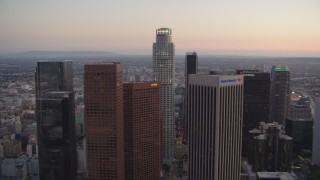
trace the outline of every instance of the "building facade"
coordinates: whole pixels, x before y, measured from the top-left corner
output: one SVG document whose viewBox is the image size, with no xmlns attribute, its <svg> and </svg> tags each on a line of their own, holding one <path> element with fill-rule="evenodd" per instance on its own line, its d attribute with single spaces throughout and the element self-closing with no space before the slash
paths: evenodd
<svg viewBox="0 0 320 180">
<path fill-rule="evenodd" d="M 55 179 L 59 180 L 66 179 L 75 179 L 76 177 L 77 164 L 76 153 L 75 128 L 74 103 L 74 96 L 73 92 L 63 91 L 50 91 L 45 93 L 41 97 L 37 99 L 37 111 L 38 133 L 40 178 L 43 179 Z"/>
<path fill-rule="evenodd" d="M 36 88 L 36 97 L 41 97 L 42 94 L 48 91 L 73 91 L 73 76 L 72 61 L 50 61 L 46 62 L 38 62 L 37 64 L 35 76 Z"/>
<path fill-rule="evenodd" d="M 189 86 L 188 85 L 188 75 L 191 74 L 198 74 L 198 56 L 196 52 L 188 52 L 187 54 L 186 52 L 185 61 L 185 87 Z"/>
<path fill-rule="evenodd" d="M 124 172 L 124 133 L 123 110 L 123 66 L 119 63 L 100 63 L 98 64 L 86 64 L 84 67 L 84 89 L 85 121 L 87 144 L 86 152 L 87 158 L 87 165 L 88 177 L 90 180 L 115 179 L 121 180 L 125 179 Z"/>
<path fill-rule="evenodd" d="M 153 180 L 159 179 L 159 174 L 161 167 L 161 130 L 162 124 L 160 118 L 160 83 L 155 81 L 151 82 L 125 83 L 123 87 L 124 105 L 124 131 L 125 137 L 124 141 L 125 145 L 125 180 L 135 180 L 148 179 Z"/>
<path fill-rule="evenodd" d="M 172 33 L 171 29 L 167 28 L 160 28 L 156 30 L 156 41 L 153 45 L 153 60 L 154 80 L 160 82 L 160 93 L 161 91 L 160 100 L 160 105 L 162 125 L 162 144 L 163 142 L 162 149 L 162 159 L 171 161 L 175 156 L 175 136 L 176 136 L 174 124 L 175 122 L 174 115 L 175 97 L 175 90 L 174 86 L 175 82 L 175 50 L 174 45 L 172 41 Z"/>
<path fill-rule="evenodd" d="M 183 112 L 185 121 L 185 129 L 188 129 L 186 121 L 187 117 L 187 101 L 186 94 L 187 96 L 188 78 L 189 74 L 198 74 L 198 57 L 196 52 L 187 52 L 185 58 L 185 81 L 184 104 L 184 108 Z"/>
<path fill-rule="evenodd" d="M 49 62 L 38 62 L 37 64 L 35 76 L 36 96 L 36 112 L 37 128 L 38 144 L 39 166 L 40 179 L 75 179 L 76 171 L 76 156 L 75 127 L 74 104 L 73 81 L 72 61 L 59 62 L 55 61 Z"/>
<path fill-rule="evenodd" d="M 315 99 L 314 97 L 315 107 L 314 123 L 313 130 L 313 137 L 312 162 L 317 165 L 320 166 L 320 150 L 319 152 L 320 146 L 320 98 L 318 97 L 316 97 Z"/>
<path fill-rule="evenodd" d="M 313 120 L 311 119 L 291 118 L 287 119 L 286 118 L 285 128 L 286 134 L 294 139 L 293 144 L 293 152 L 298 153 L 302 150 L 312 150 L 313 129 Z"/>
<path fill-rule="evenodd" d="M 290 106 L 291 95 L 290 84 L 290 75 L 289 68 L 286 66 L 273 66 L 271 72 L 271 95 L 270 104 L 271 102 L 270 111 L 270 121 L 274 122 L 278 122 L 280 124 L 284 125 L 285 121 L 289 114 Z"/>
<path fill-rule="evenodd" d="M 298 94 L 298 93 L 295 93 L 291 95 L 291 106 L 290 107 L 288 118 L 293 119 L 312 119 L 312 115 L 311 102 L 309 97 L 307 97 Z M 299 96 L 296 98 L 292 97 L 292 96 L 296 94 Z"/>
<path fill-rule="evenodd" d="M 255 128 L 262 122 L 269 122 L 270 102 L 270 73 L 263 72 L 259 70 L 237 70 L 237 74 L 242 74 L 244 77 L 244 89 L 243 112 L 243 123 L 242 152 L 242 156 L 247 157 L 248 155 L 248 150 L 250 138 L 249 131 Z"/>
<path fill-rule="evenodd" d="M 258 135 L 253 137 L 252 143 L 250 147 L 252 150 L 251 155 L 252 157 L 249 162 L 252 166 L 252 170 L 255 172 L 260 172 L 264 171 L 271 172 L 291 172 L 292 149 L 293 139 L 289 136 L 284 134 L 283 127 L 276 122 L 270 123 L 261 122 L 259 129 L 254 129 L 251 133 Z"/>
<path fill-rule="evenodd" d="M 188 140 L 189 152 L 188 150 L 189 168 L 188 177 L 191 180 L 206 179 L 214 179 L 235 180 L 240 179 L 241 145 L 242 127 L 243 97 L 243 75 L 228 76 L 210 75 L 189 75 L 189 79 L 188 92 L 187 96 L 188 100 Z"/>
</svg>

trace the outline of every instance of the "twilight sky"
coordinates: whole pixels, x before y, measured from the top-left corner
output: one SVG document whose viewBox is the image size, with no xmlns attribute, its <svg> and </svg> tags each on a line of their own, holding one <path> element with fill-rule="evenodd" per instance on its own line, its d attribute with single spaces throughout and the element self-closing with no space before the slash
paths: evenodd
<svg viewBox="0 0 320 180">
<path fill-rule="evenodd" d="M 16 0 L 0 0 L 0 53 L 7 53 L 34 50 L 83 50 L 110 51 L 127 54 L 152 54 L 152 44 L 155 40 L 155 29 L 161 27 L 170 27 L 173 32 L 173 40 L 176 46 L 177 54 L 183 54 L 187 51 L 196 51 L 200 54 L 243 55 L 274 55 L 303 56 L 320 56 L 320 0 L 198 0 L 163 0 L 159 1 L 153 0 L 79 0 L 75 1 L 57 0 L 26 0 L 22 1 Z"/>
</svg>

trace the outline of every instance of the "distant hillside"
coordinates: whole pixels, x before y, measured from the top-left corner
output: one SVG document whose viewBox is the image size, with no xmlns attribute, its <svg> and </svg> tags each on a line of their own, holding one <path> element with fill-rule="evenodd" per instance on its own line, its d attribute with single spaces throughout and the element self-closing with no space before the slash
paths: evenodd
<svg viewBox="0 0 320 180">
<path fill-rule="evenodd" d="M 12 54 L 8 54 L 0 55 L 0 57 L 5 58 L 98 58 L 113 57 L 120 56 L 121 54 L 105 51 L 27 51 L 29 52 L 16 53 Z"/>
</svg>

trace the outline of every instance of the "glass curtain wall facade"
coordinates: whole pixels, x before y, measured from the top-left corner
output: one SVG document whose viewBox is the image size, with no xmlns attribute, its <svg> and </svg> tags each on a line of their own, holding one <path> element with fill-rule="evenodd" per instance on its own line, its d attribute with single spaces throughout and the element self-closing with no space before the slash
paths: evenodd
<svg viewBox="0 0 320 180">
<path fill-rule="evenodd" d="M 76 155 L 75 124 L 74 107 L 73 78 L 72 61 L 59 62 L 57 61 L 39 62 L 37 64 L 35 76 L 36 96 L 36 113 L 38 138 L 39 160 L 39 171 L 41 179 L 75 179 L 76 173 Z"/>
<path fill-rule="evenodd" d="M 75 125 L 74 108 L 74 96 L 73 92 L 51 91 L 42 95 L 42 97 L 37 99 L 37 120 L 38 124 L 39 162 L 40 179 L 51 180 L 55 179 L 59 180 L 68 179 L 75 179 L 77 166 L 76 159 Z"/>
<path fill-rule="evenodd" d="M 242 157 L 248 157 L 249 147 L 250 135 L 249 131 L 259 126 L 260 122 L 269 122 L 270 102 L 270 73 L 259 71 L 261 70 L 238 70 L 236 74 L 242 74 L 244 77 L 244 84 L 243 117 L 243 127 L 242 150 Z"/>
</svg>

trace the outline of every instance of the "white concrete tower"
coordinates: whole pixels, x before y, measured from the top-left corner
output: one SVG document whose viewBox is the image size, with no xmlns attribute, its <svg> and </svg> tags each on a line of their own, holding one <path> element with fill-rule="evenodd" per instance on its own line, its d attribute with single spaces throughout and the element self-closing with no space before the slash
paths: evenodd
<svg viewBox="0 0 320 180">
<path fill-rule="evenodd" d="M 241 171 L 241 159 L 243 104 L 243 75 L 211 75 L 191 74 L 189 76 L 187 96 L 188 102 L 187 108 L 188 140 L 188 159 L 189 161 L 188 180 L 239 180 Z"/>
<path fill-rule="evenodd" d="M 153 45 L 153 62 L 154 76 L 154 80 L 160 81 L 161 85 L 160 108 L 161 112 L 162 126 L 162 158 L 165 160 L 169 160 L 174 158 L 175 154 L 175 136 L 176 136 L 174 124 L 174 107 L 175 103 L 174 98 L 175 92 L 174 88 L 175 78 L 175 54 L 174 45 L 172 42 L 172 33 L 171 29 L 167 28 L 160 28 L 156 30 L 156 41 Z"/>
</svg>

